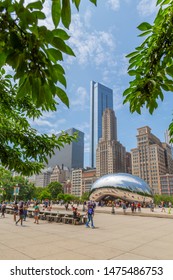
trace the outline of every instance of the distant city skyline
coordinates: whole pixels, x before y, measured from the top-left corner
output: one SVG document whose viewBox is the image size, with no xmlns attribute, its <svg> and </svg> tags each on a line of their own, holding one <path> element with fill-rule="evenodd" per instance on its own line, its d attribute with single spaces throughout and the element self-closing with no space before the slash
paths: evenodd
<svg viewBox="0 0 173 280">
<path fill-rule="evenodd" d="M 147 109 L 143 108 L 141 116 L 136 113 L 132 114 L 129 111 L 129 104 L 123 105 L 123 91 L 128 87 L 131 77 L 127 75 L 128 60 L 125 56 L 132 51 L 143 42 L 144 37 L 137 37 L 140 33 L 137 27 L 141 22 L 148 22 L 152 24 L 158 9 L 156 6 L 156 0 L 130 0 L 112 1 L 109 0 L 105 1 L 98 1 L 97 8 L 88 1 L 81 1 L 79 12 L 73 7 L 72 12 L 72 22 L 69 30 L 70 36 L 69 43 L 77 57 L 70 57 L 64 56 L 63 66 L 66 72 L 67 86 L 66 90 L 70 103 L 70 110 L 66 107 L 58 100 L 59 104 L 56 112 L 45 112 L 41 118 L 30 122 L 40 133 L 55 134 L 73 127 L 85 133 L 84 142 L 84 166 L 90 166 L 90 81 L 96 81 L 113 90 L 113 108 L 117 117 L 118 135 L 118 139 L 128 152 L 137 145 L 136 137 L 138 128 L 145 126 L 149 126 L 154 134 L 163 142 L 164 140 L 164 132 L 168 129 L 173 117 L 172 103 L 173 105 L 173 95 L 168 92 L 164 92 L 164 102 L 158 101 L 158 108 L 151 116 Z M 48 18 L 44 23 L 49 28 L 53 27 L 50 17 L 50 8 L 51 0 L 45 1 L 45 13 L 47 10 Z"/>
</svg>

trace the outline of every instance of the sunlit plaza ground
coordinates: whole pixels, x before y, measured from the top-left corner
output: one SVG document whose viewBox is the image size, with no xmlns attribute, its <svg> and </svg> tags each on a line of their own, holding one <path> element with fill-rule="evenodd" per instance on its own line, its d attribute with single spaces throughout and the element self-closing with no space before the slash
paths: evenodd
<svg viewBox="0 0 173 280">
<path fill-rule="evenodd" d="M 126 216 L 122 214 L 122 209 L 115 210 L 116 214 L 111 214 L 111 208 L 102 207 L 97 207 L 96 212 L 94 217 L 95 229 L 87 228 L 83 225 L 75 225 L 43 221 L 40 221 L 40 224 L 34 224 L 33 218 L 28 218 L 23 227 L 15 225 L 13 221 L 13 215 L 6 215 L 6 217 L 0 219 L 0 244 L 1 260 L 28 260 L 39 260 L 44 259 L 51 260 L 97 260 L 101 259 L 106 260 L 130 260 L 165 259 L 173 260 L 173 244 L 172 240 L 173 232 L 173 212 L 169 215 L 161 213 L 161 209 L 156 209 L 152 214 L 149 209 L 142 209 L 143 216 L 132 215 L 129 208 Z M 162 214 L 162 218 L 158 217 Z M 157 217 L 152 217 L 153 214 Z"/>
</svg>

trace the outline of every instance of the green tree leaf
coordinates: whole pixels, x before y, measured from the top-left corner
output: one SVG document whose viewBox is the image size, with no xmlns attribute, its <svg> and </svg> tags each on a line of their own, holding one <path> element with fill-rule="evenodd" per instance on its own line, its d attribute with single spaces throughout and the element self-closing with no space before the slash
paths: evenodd
<svg viewBox="0 0 173 280">
<path fill-rule="evenodd" d="M 130 76 L 134 76 L 138 74 L 137 73 L 135 70 L 132 70 L 128 71 L 128 73 Z"/>
<path fill-rule="evenodd" d="M 56 94 L 63 103 L 66 104 L 67 107 L 69 107 L 69 100 L 66 93 L 60 88 L 58 86 L 56 93 Z"/>
<path fill-rule="evenodd" d="M 93 4 L 97 5 L 97 0 L 90 0 L 90 2 L 95 3 Z"/>
<path fill-rule="evenodd" d="M 56 37 L 58 37 L 62 39 L 63 40 L 67 40 L 71 37 L 66 33 L 66 31 L 62 29 L 54 29 L 52 32 L 52 34 Z"/>
<path fill-rule="evenodd" d="M 63 25 L 67 28 L 69 28 L 69 26 L 71 22 L 71 11 L 70 0 L 62 0 L 62 6 L 61 17 Z"/>
<path fill-rule="evenodd" d="M 2 52 L 1 54 L 0 52 L 0 68 L 5 64 L 7 56 L 7 54 Z"/>
<path fill-rule="evenodd" d="M 69 55 L 75 56 L 74 52 L 72 50 L 69 46 L 64 43 L 64 41 L 57 37 L 54 37 L 53 42 L 52 40 L 52 45 L 59 49 L 61 51 Z"/>
<path fill-rule="evenodd" d="M 73 4 L 74 2 L 76 7 L 79 11 L 79 7 L 81 0 L 72 0 Z"/>
<path fill-rule="evenodd" d="M 131 53 L 125 56 L 128 58 L 133 57 L 133 56 L 138 54 L 138 51 L 136 51 Z"/>
<path fill-rule="evenodd" d="M 155 5 L 158 5 L 164 0 L 157 0 L 157 4 Z"/>
<path fill-rule="evenodd" d="M 50 60 L 52 60 L 55 64 L 58 60 L 62 61 L 63 59 L 62 54 L 59 50 L 52 48 L 48 49 L 46 51 Z"/>
<path fill-rule="evenodd" d="M 146 31 L 152 28 L 152 27 L 149 23 L 145 22 L 144 22 L 140 24 L 137 28 L 142 31 Z"/>
<path fill-rule="evenodd" d="M 38 19 L 42 19 L 42 20 L 46 18 L 45 14 L 43 12 L 39 11 L 33 11 L 32 14 L 33 15 Z"/>
<path fill-rule="evenodd" d="M 166 71 L 169 76 L 173 77 L 173 65 L 171 65 L 171 66 L 166 68 Z"/>
<path fill-rule="evenodd" d="M 40 2 L 42 1 L 38 1 L 30 3 L 25 7 L 27 8 L 33 10 L 31 9 L 36 9 L 41 10 L 43 7 L 42 3 Z"/>
<path fill-rule="evenodd" d="M 57 28 L 58 25 L 60 21 L 61 17 L 61 0 L 52 0 L 52 17 L 55 28 Z"/>
</svg>

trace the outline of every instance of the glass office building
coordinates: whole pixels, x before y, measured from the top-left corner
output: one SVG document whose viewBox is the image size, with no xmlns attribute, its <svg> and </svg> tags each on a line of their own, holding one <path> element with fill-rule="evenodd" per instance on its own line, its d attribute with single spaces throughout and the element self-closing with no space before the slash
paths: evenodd
<svg viewBox="0 0 173 280">
<path fill-rule="evenodd" d="M 103 111 L 107 108 L 113 109 L 113 90 L 99 83 L 97 83 L 93 81 L 91 81 L 90 94 L 90 130 L 91 128 L 90 135 L 90 165 L 93 169 L 96 165 L 96 150 L 99 139 L 100 138 L 102 137 L 102 117 Z"/>
<path fill-rule="evenodd" d="M 59 150 L 60 149 L 55 149 L 54 151 L 55 153 L 52 157 L 48 159 L 48 165 L 49 167 L 53 167 L 57 165 L 66 167 L 70 169 L 74 168 L 83 168 L 84 162 L 84 133 L 74 128 L 70 128 L 70 129 L 64 131 L 70 135 L 77 131 L 79 136 L 78 141 L 74 141 L 70 144 L 66 144 Z M 61 135 L 59 134 L 56 136 L 58 137 Z"/>
</svg>

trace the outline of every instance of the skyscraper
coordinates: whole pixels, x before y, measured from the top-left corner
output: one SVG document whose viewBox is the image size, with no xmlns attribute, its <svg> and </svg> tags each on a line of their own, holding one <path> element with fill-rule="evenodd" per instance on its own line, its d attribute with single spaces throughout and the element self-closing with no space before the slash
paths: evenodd
<svg viewBox="0 0 173 280">
<path fill-rule="evenodd" d="M 166 130 L 164 134 L 165 138 L 165 143 L 169 144 L 171 148 L 172 157 L 173 159 L 173 143 L 170 141 L 171 139 L 170 135 L 168 130 Z"/>
<path fill-rule="evenodd" d="M 131 149 L 132 155 L 132 174 L 141 178 L 145 180 L 150 186 L 154 194 L 160 193 L 160 189 L 159 185 L 160 181 L 160 176 L 169 173 L 173 174 L 173 163 L 171 155 L 171 147 L 167 144 L 160 141 L 156 136 L 151 133 L 151 128 L 147 126 L 139 128 L 138 127 L 137 144 L 137 148 Z"/>
<path fill-rule="evenodd" d="M 114 111 L 111 109 L 107 108 L 103 113 L 102 120 L 102 138 L 99 139 L 99 141 L 96 152 L 96 176 L 98 177 L 111 173 L 125 172 L 126 170 L 126 153 L 125 149 L 120 142 L 117 141 L 117 122 Z"/>
<path fill-rule="evenodd" d="M 75 141 L 71 142 L 71 144 L 65 144 L 64 147 L 59 150 L 60 149 L 55 149 L 55 153 L 52 157 L 48 159 L 48 166 L 55 167 L 56 165 L 63 166 L 64 166 L 70 169 L 75 168 L 83 168 L 84 160 L 84 133 L 74 128 L 71 128 L 65 131 L 65 132 L 71 135 L 75 132 L 78 132 L 79 137 L 77 142 Z M 58 137 L 61 135 L 59 134 L 56 136 Z"/>
<path fill-rule="evenodd" d="M 113 109 L 113 90 L 99 83 L 97 83 L 93 81 L 91 81 L 90 94 L 90 130 L 91 128 L 90 135 L 90 165 L 93 169 L 96 165 L 96 149 L 99 139 L 102 135 L 102 117 L 103 111 L 107 108 Z"/>
</svg>

